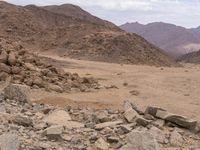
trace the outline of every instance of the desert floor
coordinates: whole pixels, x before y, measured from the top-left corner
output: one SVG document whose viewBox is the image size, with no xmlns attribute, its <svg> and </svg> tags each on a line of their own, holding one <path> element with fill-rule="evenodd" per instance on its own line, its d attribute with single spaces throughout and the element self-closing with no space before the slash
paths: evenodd
<svg viewBox="0 0 200 150">
<path fill-rule="evenodd" d="M 155 67 L 147 66 L 125 65 L 105 63 L 70 59 L 68 58 L 63 58 L 55 56 L 48 56 L 56 60 L 54 65 L 62 66 L 67 72 L 77 73 L 82 76 L 89 76 L 97 78 L 102 87 L 110 87 L 115 86 L 118 88 L 104 88 L 96 90 L 90 92 L 76 93 L 78 92 L 60 94 L 56 93 L 52 93 L 37 91 L 32 91 L 31 96 L 33 101 L 47 103 L 55 105 L 64 106 L 68 105 L 81 106 L 87 107 L 88 106 L 95 108 L 109 108 L 120 109 L 122 104 L 124 100 L 129 100 L 136 104 L 142 109 L 144 109 L 148 106 L 158 106 L 168 110 L 168 111 L 196 119 L 200 121 L 200 66 L 188 64 L 184 64 L 184 67 L 179 68 Z"/>
</svg>

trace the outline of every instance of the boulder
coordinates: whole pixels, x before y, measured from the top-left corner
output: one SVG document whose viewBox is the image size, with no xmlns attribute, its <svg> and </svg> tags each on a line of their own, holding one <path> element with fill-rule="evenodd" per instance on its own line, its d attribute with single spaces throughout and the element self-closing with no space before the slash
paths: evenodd
<svg viewBox="0 0 200 150">
<path fill-rule="evenodd" d="M 197 123 L 197 121 L 195 120 L 190 119 L 183 116 L 178 115 L 167 112 L 168 111 L 159 110 L 158 112 L 157 110 L 156 117 L 157 117 L 162 119 L 173 123 L 176 124 L 181 127 L 192 130 L 196 127 Z"/>
<path fill-rule="evenodd" d="M 12 66 L 13 65 L 15 65 L 17 60 L 16 61 L 16 57 L 14 53 L 12 52 L 11 52 L 8 57 L 8 64 Z"/>
<path fill-rule="evenodd" d="M 157 107 L 148 106 L 145 111 L 145 114 L 149 114 L 155 117 L 158 110 L 161 110 L 166 111 L 164 109 Z"/>
<path fill-rule="evenodd" d="M 12 100 L 14 100 L 21 103 L 31 103 L 26 93 L 27 93 L 27 87 L 25 86 L 15 84 L 11 84 L 9 85 L 5 88 L 4 88 L 3 92 L 4 90 L 4 94 L 5 98 Z"/>
<path fill-rule="evenodd" d="M 7 65 L 3 63 L 0 63 L 0 72 L 4 72 L 10 74 L 11 72 L 11 68 Z"/>
<path fill-rule="evenodd" d="M 56 110 L 52 112 L 43 119 L 43 121 L 49 124 L 53 124 L 62 125 L 66 123 L 66 122 L 71 120 L 71 118 L 68 112 L 67 112 L 63 110 Z"/>
<path fill-rule="evenodd" d="M 93 149 L 96 150 L 109 150 L 109 144 L 106 142 L 105 141 L 103 138 L 100 138 L 95 142 L 94 147 Z"/>
<path fill-rule="evenodd" d="M 18 139 L 18 136 L 15 134 L 7 133 L 0 136 L 0 149 L 3 150 L 20 150 L 20 143 Z"/>
<path fill-rule="evenodd" d="M 43 136 L 47 136 L 49 138 L 53 139 L 57 139 L 61 138 L 61 136 L 64 130 L 64 127 L 59 125 L 57 126 L 52 126 L 44 130 L 42 134 Z"/>
<path fill-rule="evenodd" d="M 126 120 L 130 123 L 131 123 L 135 122 L 137 117 L 138 117 L 138 113 L 130 107 L 131 108 L 129 108 L 124 112 L 124 116 Z"/>
<path fill-rule="evenodd" d="M 0 81 L 6 81 L 6 80 L 9 76 L 9 74 L 5 72 L 0 72 Z"/>
<path fill-rule="evenodd" d="M 34 125 L 33 124 L 32 120 L 30 118 L 19 115 L 15 115 L 11 117 L 11 122 L 22 126 L 27 127 Z"/>
<path fill-rule="evenodd" d="M 121 150 L 159 150 L 159 146 L 156 140 L 152 134 L 147 131 L 133 131 L 127 135 L 127 144 L 123 146 L 123 147 L 119 149 Z"/>
<path fill-rule="evenodd" d="M 60 86 L 52 84 L 49 84 L 48 87 L 49 90 L 54 91 L 60 93 L 64 92 L 63 91 L 63 87 L 62 89 Z"/>
<path fill-rule="evenodd" d="M 170 145 L 174 147 L 178 147 L 182 146 L 183 142 L 183 139 L 181 135 L 175 130 L 171 133 L 170 140 Z"/>
<path fill-rule="evenodd" d="M 147 120 L 140 116 L 139 115 L 136 119 L 136 123 L 139 125 L 146 127 L 146 126 L 150 124 L 148 123 L 151 123 L 151 121 Z"/>
<path fill-rule="evenodd" d="M 8 55 L 6 51 L 2 51 L 0 55 L 0 63 L 2 63 L 6 64 L 8 59 Z"/>
<path fill-rule="evenodd" d="M 164 143 L 166 138 L 165 139 L 165 135 L 162 130 L 161 130 L 156 127 L 151 127 L 151 129 L 149 131 L 154 137 L 157 141 L 158 142 L 162 144 Z"/>
</svg>

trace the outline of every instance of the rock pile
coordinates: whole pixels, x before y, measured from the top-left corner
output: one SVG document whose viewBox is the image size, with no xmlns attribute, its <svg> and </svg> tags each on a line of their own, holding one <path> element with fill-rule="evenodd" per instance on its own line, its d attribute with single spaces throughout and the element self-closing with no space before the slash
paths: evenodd
<svg viewBox="0 0 200 150">
<path fill-rule="evenodd" d="M 76 91 L 88 91 L 89 89 L 98 87 L 98 84 L 96 80 L 92 78 L 81 78 L 78 74 L 74 74 L 66 72 L 60 68 L 55 67 L 51 64 L 47 63 L 40 57 L 36 54 L 30 53 L 24 50 L 23 49 L 20 45 L 11 43 L 5 41 L 0 39 L 0 81 L 4 81 L 9 77 L 11 77 L 11 83 L 22 84 L 24 84 L 36 89 L 41 88 L 42 88 L 49 91 L 64 92 L 69 92 L 74 89 Z"/>
<path fill-rule="evenodd" d="M 9 86 L 0 95 L 0 150 L 7 150 L 69 150 L 113 150 L 117 149 L 122 150 L 173 150 L 177 149 L 198 150 L 200 147 L 200 130 L 197 121 L 192 121 L 183 116 L 173 115 L 162 109 L 153 107 L 148 107 L 145 112 L 140 111 L 137 107 L 127 101 L 124 104 L 124 110 L 95 110 L 87 108 L 72 108 L 68 106 L 61 108 L 40 104 L 30 103 L 25 93 L 21 96 L 14 93 L 20 93 L 19 88 L 15 88 L 16 91 L 8 92 Z M 15 97 L 11 100 L 12 96 L 12 92 Z"/>
</svg>

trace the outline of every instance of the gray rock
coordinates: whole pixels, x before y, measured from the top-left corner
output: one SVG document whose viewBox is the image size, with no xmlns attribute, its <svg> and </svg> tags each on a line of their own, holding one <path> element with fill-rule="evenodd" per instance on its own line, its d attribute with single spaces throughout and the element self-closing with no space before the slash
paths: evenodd
<svg viewBox="0 0 200 150">
<path fill-rule="evenodd" d="M 139 115 L 136 119 L 136 123 L 139 125 L 146 127 L 146 126 L 150 124 L 148 123 L 151 123 L 151 121 L 147 120 L 140 116 Z"/>
<path fill-rule="evenodd" d="M 165 139 L 165 135 L 162 130 L 159 129 L 155 127 L 152 127 L 149 131 L 154 137 L 157 141 L 158 142 L 163 144 L 164 143 L 166 138 Z"/>
<path fill-rule="evenodd" d="M 103 138 L 100 138 L 95 142 L 94 147 L 93 149 L 96 150 L 108 150 L 109 148 L 109 144 L 106 142 L 105 141 Z"/>
<path fill-rule="evenodd" d="M 4 134 L 0 136 L 0 149 L 3 150 L 20 150 L 20 143 L 18 139 L 18 136 L 16 134 L 6 133 L 8 134 Z"/>
<path fill-rule="evenodd" d="M 9 85 L 5 88 L 4 88 L 3 92 L 4 90 L 4 94 L 5 98 L 12 100 L 14 100 L 18 102 L 25 103 L 31 103 L 26 93 L 25 87 L 26 88 L 28 87 L 24 86 L 23 86 L 15 84 L 11 84 Z"/>
<path fill-rule="evenodd" d="M 157 117 L 167 121 L 169 121 L 173 123 L 178 125 L 179 126 L 184 128 L 193 130 L 196 126 L 197 125 L 197 121 L 195 120 L 190 119 L 183 116 L 178 115 L 167 112 L 168 111 L 159 110 L 158 112 L 157 110 L 156 117 Z"/>
<path fill-rule="evenodd" d="M 120 150 L 159 150 L 159 146 L 157 142 L 156 141 L 156 140 L 152 134 L 146 131 L 132 131 L 132 132 L 128 134 L 127 139 L 127 144 L 123 146 Z"/>
<path fill-rule="evenodd" d="M 138 114 L 134 109 L 130 108 L 129 108 L 124 112 L 124 116 L 126 120 L 130 123 L 131 123 L 135 122 L 137 117 L 138 117 Z"/>
<path fill-rule="evenodd" d="M 30 118 L 19 115 L 15 115 L 11 117 L 11 121 L 16 124 L 26 127 L 31 126 L 33 126 L 33 123 L 31 119 Z"/>
<path fill-rule="evenodd" d="M 170 140 L 170 142 L 171 146 L 176 147 L 180 147 L 183 143 L 183 139 L 181 135 L 175 130 L 171 133 Z"/>
<path fill-rule="evenodd" d="M 55 139 L 61 138 L 61 136 L 64 130 L 64 127 L 62 126 L 52 126 L 44 130 L 42 134 L 43 136 L 47 136 L 48 138 Z"/>
</svg>

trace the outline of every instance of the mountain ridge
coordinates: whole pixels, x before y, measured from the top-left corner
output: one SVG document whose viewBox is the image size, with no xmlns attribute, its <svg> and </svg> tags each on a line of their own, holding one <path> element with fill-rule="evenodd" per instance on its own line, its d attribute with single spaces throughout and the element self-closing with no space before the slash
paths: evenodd
<svg viewBox="0 0 200 150">
<path fill-rule="evenodd" d="M 22 6 L 17 6 L 6 3 L 0 4 L 1 9 L 0 10 L 0 32 L 2 37 L 21 42 L 24 47 L 33 51 L 44 52 L 51 52 L 57 55 L 70 57 L 74 58 L 108 62 L 117 63 L 139 64 L 172 66 L 177 65 L 175 61 L 166 55 L 157 48 L 136 34 L 130 34 L 125 32 L 113 24 L 109 22 L 93 16 L 83 10 L 79 7 L 75 7 L 77 12 L 71 11 L 69 7 L 74 9 L 74 5 L 62 5 L 68 8 L 67 16 L 65 13 L 58 13 L 57 10 L 61 8 L 56 5 L 56 12 L 47 10 L 43 7 L 39 7 L 34 5 Z M 66 9 L 63 7 L 60 12 Z M 83 19 L 82 16 L 86 16 L 86 19 Z M 76 14 L 82 14 L 80 15 L 74 15 Z M 51 6 L 51 8 L 55 6 Z"/>
<path fill-rule="evenodd" d="M 156 22 L 145 24 L 146 25 L 136 22 L 132 23 L 127 23 L 123 25 L 119 26 L 125 31 L 138 34 L 157 46 L 170 55 L 176 57 L 180 57 L 180 56 L 189 52 L 198 50 L 199 49 L 195 47 L 200 47 L 200 34 L 199 34 L 195 31 L 191 29 L 187 29 L 183 27 L 172 24 L 161 22 Z"/>
</svg>

